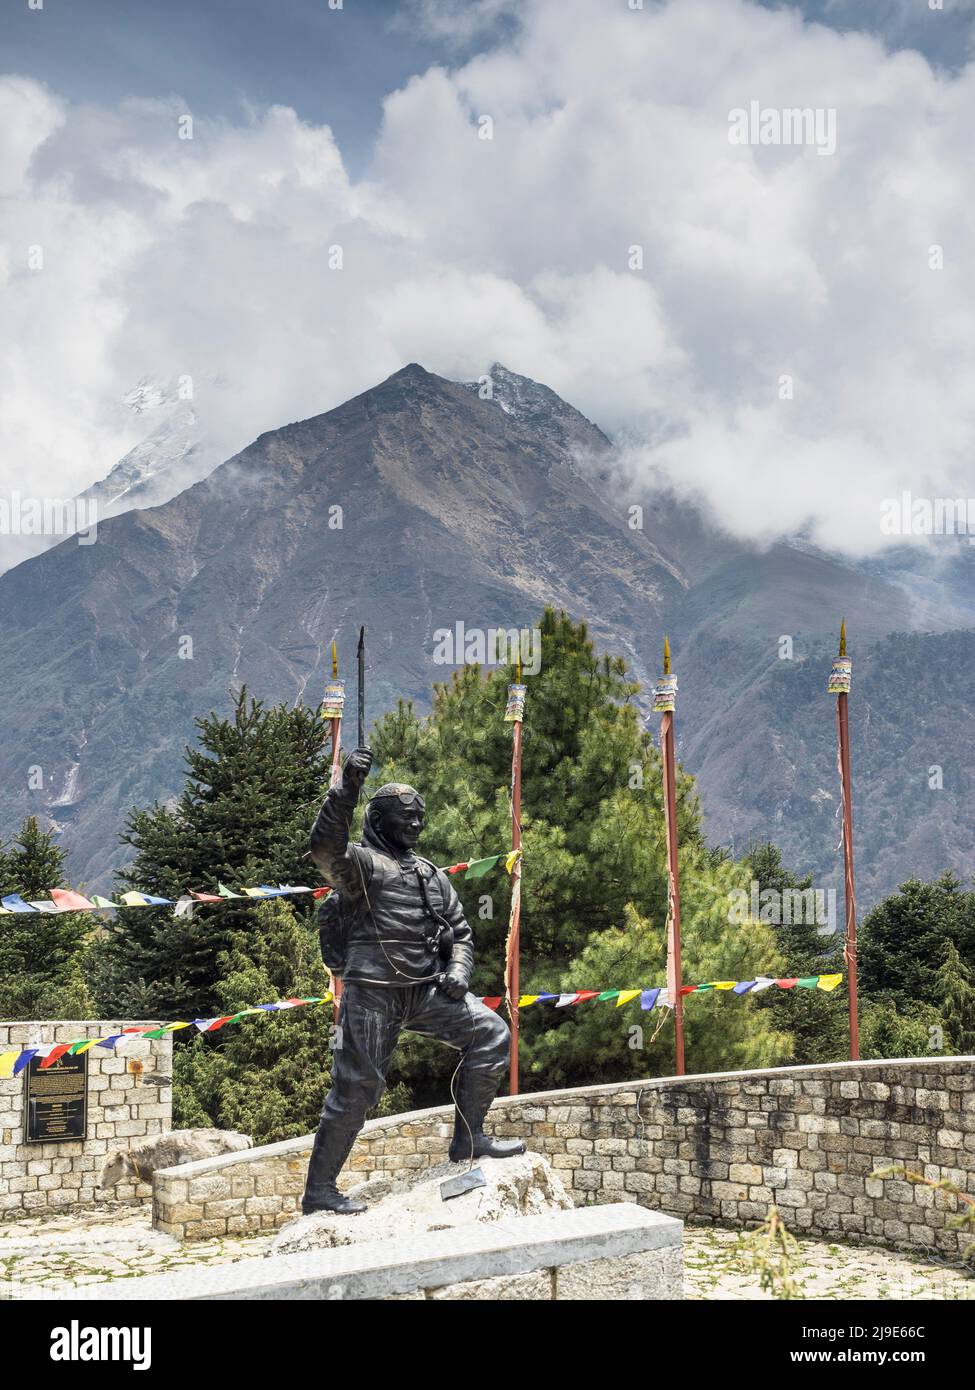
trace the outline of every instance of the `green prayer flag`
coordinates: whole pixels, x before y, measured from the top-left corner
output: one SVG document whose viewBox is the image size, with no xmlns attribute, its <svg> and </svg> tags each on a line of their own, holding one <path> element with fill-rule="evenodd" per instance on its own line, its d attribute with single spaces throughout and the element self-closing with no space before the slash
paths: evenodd
<svg viewBox="0 0 975 1390">
<path fill-rule="evenodd" d="M 475 861 L 469 863 L 464 875 L 465 879 L 474 879 L 482 877 L 495 867 L 502 855 L 496 855 L 492 857 Z"/>
<path fill-rule="evenodd" d="M 604 1001 L 616 998 L 620 995 L 620 990 L 616 989 L 602 992 L 597 997 L 597 1002 Z"/>
<path fill-rule="evenodd" d="M 804 977 L 797 979 L 797 987 L 812 989 L 817 988 L 819 977 L 819 976 Z"/>
</svg>

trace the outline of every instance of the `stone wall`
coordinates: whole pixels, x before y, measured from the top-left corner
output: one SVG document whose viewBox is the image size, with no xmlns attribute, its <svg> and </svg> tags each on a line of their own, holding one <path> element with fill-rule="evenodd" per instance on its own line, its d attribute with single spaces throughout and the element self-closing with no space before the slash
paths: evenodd
<svg viewBox="0 0 975 1390">
<path fill-rule="evenodd" d="M 127 1181 L 103 1193 L 97 1183 L 108 1149 L 138 1143 L 143 1137 L 171 1129 L 172 1089 L 142 1083 L 129 1064 L 138 1060 L 145 1074 L 172 1076 L 172 1039 L 130 1042 L 117 1052 L 95 1047 L 88 1051 L 88 1079 L 87 1140 L 25 1144 L 24 1075 L 0 1080 L 0 1220 L 96 1201 L 143 1200 L 152 1196 L 150 1186 Z M 0 1023 L 0 1052 L 38 1044 L 107 1036 L 132 1026 L 153 1027 L 152 1021 L 77 1021 Z"/>
<path fill-rule="evenodd" d="M 503 1098 L 494 1105 L 488 1124 L 497 1134 L 524 1136 L 530 1148 L 546 1154 L 580 1204 L 632 1201 L 681 1217 L 740 1225 L 763 1218 L 774 1201 L 795 1233 L 886 1245 L 899 1249 L 933 1251 L 957 1258 L 968 1238 L 948 1226 L 957 1204 L 950 1194 L 892 1179 L 872 1179 L 873 1170 L 899 1162 L 931 1179 L 949 1178 L 975 1196 L 975 1058 L 935 1058 L 839 1064 L 649 1080 Z M 154 1215 L 157 1227 L 187 1240 L 272 1229 L 289 1221 L 298 1208 L 312 1136 L 304 1137 L 155 1174 Z M 424 1168 L 444 1159 L 452 1127 L 450 1110 L 437 1108 L 368 1122 L 357 1142 L 342 1184 L 345 1188 L 391 1169 Z"/>
</svg>

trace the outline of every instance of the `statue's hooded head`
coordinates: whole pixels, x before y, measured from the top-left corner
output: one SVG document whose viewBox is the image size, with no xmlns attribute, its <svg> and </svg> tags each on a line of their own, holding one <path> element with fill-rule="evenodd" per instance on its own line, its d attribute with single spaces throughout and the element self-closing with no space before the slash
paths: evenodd
<svg viewBox="0 0 975 1390">
<path fill-rule="evenodd" d="M 373 796 L 366 807 L 362 840 L 368 847 L 397 855 L 414 848 L 425 825 L 425 809 L 423 799 L 415 789 L 405 784 L 391 783 L 383 785 Z"/>
</svg>

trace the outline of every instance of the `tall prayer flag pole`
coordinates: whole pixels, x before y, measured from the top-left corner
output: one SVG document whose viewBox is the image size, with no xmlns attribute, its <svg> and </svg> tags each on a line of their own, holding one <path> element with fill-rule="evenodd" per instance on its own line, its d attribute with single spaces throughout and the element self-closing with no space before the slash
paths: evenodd
<svg viewBox="0 0 975 1390">
<path fill-rule="evenodd" d="M 511 890 L 511 905 L 506 953 L 506 984 L 508 1008 L 511 1024 L 510 1077 L 510 1094 L 515 1095 L 519 1093 L 519 1019 L 518 1002 L 520 995 L 520 923 L 522 866 L 521 859 L 521 799 L 522 725 L 524 714 L 526 687 L 523 683 L 520 654 L 516 669 L 516 681 L 508 686 L 505 721 L 513 724 L 511 787 L 511 841 L 512 845 Z"/>
<path fill-rule="evenodd" d="M 668 866 L 667 969 L 667 989 L 675 1020 L 676 1075 L 685 1075 L 681 949 L 680 883 L 679 878 L 674 717 L 676 704 L 677 680 L 672 673 L 669 640 L 664 638 L 663 673 L 655 688 L 653 710 L 661 714 L 660 742 L 663 778 L 663 794 Z"/>
<path fill-rule="evenodd" d="M 856 911 L 853 842 L 852 787 L 848 710 L 848 696 L 851 688 L 852 660 L 847 654 L 845 619 L 841 623 L 839 654 L 833 661 L 828 684 L 828 693 L 837 695 L 837 719 L 838 765 L 841 792 L 844 860 L 845 932 L 844 956 L 847 968 L 849 1001 L 850 1060 L 858 1060 L 860 1056 L 857 977 Z"/>
<path fill-rule="evenodd" d="M 358 679 L 358 747 L 364 747 L 365 707 L 365 658 L 364 625 L 360 629 L 357 651 Z"/>
</svg>

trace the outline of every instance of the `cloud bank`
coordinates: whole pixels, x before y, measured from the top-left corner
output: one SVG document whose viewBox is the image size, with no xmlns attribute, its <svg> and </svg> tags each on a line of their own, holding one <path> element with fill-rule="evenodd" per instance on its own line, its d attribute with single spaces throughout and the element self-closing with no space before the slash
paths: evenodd
<svg viewBox="0 0 975 1390">
<path fill-rule="evenodd" d="M 633 9 L 581 0 L 532 0 L 481 7 L 508 20 L 503 41 L 450 69 L 434 67 L 389 96 L 368 177 L 352 182 L 331 132 L 284 107 L 244 111 L 238 123 L 193 121 L 178 97 L 132 99 L 115 109 L 69 105 L 25 76 L 0 77 L 0 280 L 5 308 L 0 387 L 0 488 L 69 496 L 105 473 L 145 430 L 121 401 L 138 380 L 194 380 L 194 405 L 218 459 L 230 455 L 263 430 L 326 410 L 414 359 L 449 377 L 473 378 L 494 359 L 547 383 L 623 442 L 632 476 L 663 480 L 704 502 L 730 531 L 760 539 L 801 530 L 821 544 L 863 553 L 881 546 L 880 503 L 905 488 L 917 496 L 966 496 L 975 434 L 975 308 L 971 288 L 975 214 L 968 144 L 975 114 L 975 67 L 940 74 L 915 52 L 888 52 L 877 38 L 835 31 L 739 0 L 688 0 Z M 729 112 L 802 108 L 835 111 L 836 151 L 823 158 L 813 145 L 731 144 Z M 444 33 L 453 9 L 441 3 L 427 10 Z"/>
</svg>

